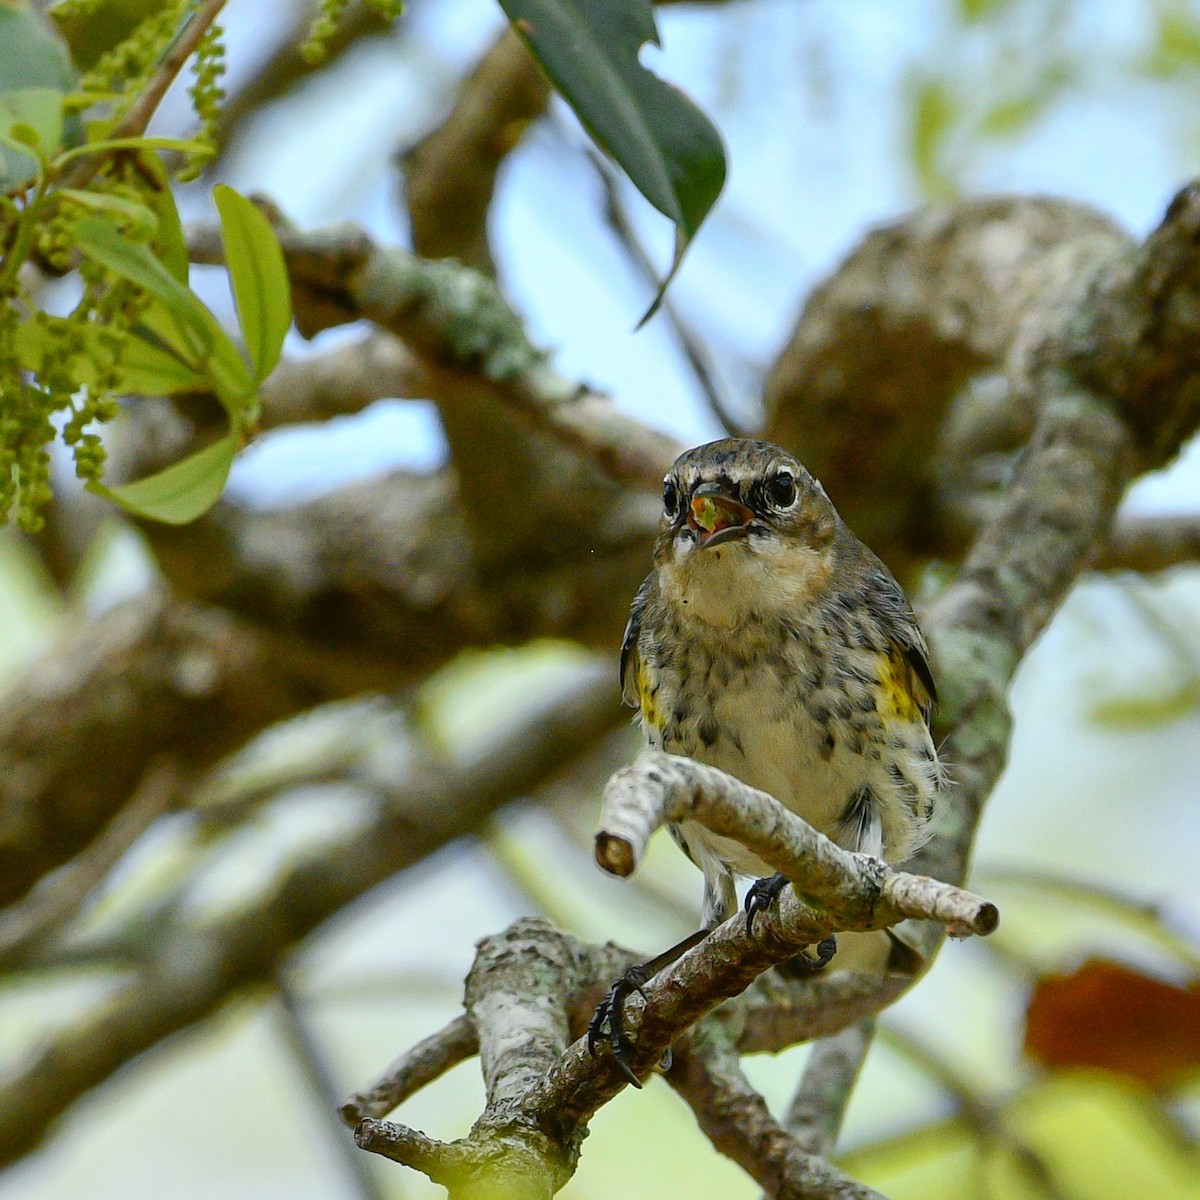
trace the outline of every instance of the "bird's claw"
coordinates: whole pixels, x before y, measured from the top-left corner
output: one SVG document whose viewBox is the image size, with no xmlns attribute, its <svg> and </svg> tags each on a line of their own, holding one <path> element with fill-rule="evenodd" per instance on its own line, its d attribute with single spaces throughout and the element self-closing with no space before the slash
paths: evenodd
<svg viewBox="0 0 1200 1200">
<path fill-rule="evenodd" d="M 757 916 L 771 907 L 789 881 L 785 875 L 777 873 L 772 876 L 756 879 L 747 891 L 744 903 L 747 933 L 753 937 L 754 923 Z"/>
<path fill-rule="evenodd" d="M 629 1044 L 623 1032 L 623 1012 L 625 1003 L 631 993 L 636 992 L 644 997 L 643 985 L 648 979 L 645 963 L 630 968 L 613 983 L 606 997 L 597 1007 L 589 1023 L 587 1031 L 587 1046 L 590 1055 L 596 1056 L 597 1041 L 604 1039 L 609 1041 L 613 1057 L 625 1078 L 634 1088 L 642 1089 L 642 1084 L 629 1066 L 627 1055 Z"/>
<path fill-rule="evenodd" d="M 757 879 L 751 885 L 746 894 L 744 905 L 746 916 L 747 933 L 753 937 L 754 921 L 759 914 L 770 908 L 789 881 L 786 876 L 778 873 L 772 876 Z M 809 974 L 822 970 L 834 957 L 837 947 L 835 935 L 829 935 L 815 946 L 815 957 L 809 958 L 806 953 L 798 955 L 785 964 L 794 974 Z"/>
</svg>

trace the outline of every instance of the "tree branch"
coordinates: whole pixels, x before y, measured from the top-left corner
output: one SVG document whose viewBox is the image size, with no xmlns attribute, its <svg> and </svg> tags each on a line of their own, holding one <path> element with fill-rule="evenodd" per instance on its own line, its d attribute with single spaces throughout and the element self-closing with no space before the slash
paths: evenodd
<svg viewBox="0 0 1200 1200">
<path fill-rule="evenodd" d="M 875 1028 L 875 1020 L 868 1020 L 848 1027 L 831 1037 L 818 1040 L 813 1046 L 797 1089 L 790 1103 L 783 1125 L 806 1152 L 827 1159 L 834 1149 L 849 1099 L 871 1045 Z"/>
<path fill-rule="evenodd" d="M 733 1044 L 709 1036 L 707 1056 L 690 1049 L 682 1050 L 668 1080 L 692 1108 L 702 1129 L 716 1148 L 747 1171 L 773 1200 L 886 1200 L 881 1194 L 843 1174 L 821 1157 L 809 1152 L 772 1117 L 763 1099 L 746 1079 Z"/>
<path fill-rule="evenodd" d="M 400 780 L 379 781 L 369 788 L 377 805 L 355 829 L 295 862 L 259 890 L 252 909 L 227 913 L 202 923 L 170 905 L 159 927 L 141 934 L 149 952 L 136 976 L 115 996 L 64 1031 L 0 1085 L 0 1167 L 39 1144 L 53 1120 L 90 1089 L 104 1082 L 123 1064 L 178 1031 L 206 1018 L 239 990 L 274 978 L 287 955 L 320 924 L 363 894 L 452 840 L 476 829 L 503 804 L 526 793 L 560 771 L 573 755 L 593 744 L 623 718 L 615 698 L 602 683 L 609 671 L 590 666 L 576 670 L 536 708 L 502 731 L 470 761 L 455 765 L 414 763 Z"/>
<path fill-rule="evenodd" d="M 606 398 L 552 371 L 544 354 L 530 343 L 522 324 L 491 279 L 451 261 L 430 262 L 400 250 L 379 247 L 360 228 L 345 226 L 307 233 L 277 229 L 292 280 L 298 327 L 309 337 L 325 328 L 364 318 L 403 340 L 429 366 L 428 391 L 432 400 L 450 392 L 510 410 L 536 428 L 552 431 L 564 444 L 581 451 L 616 482 L 644 486 L 658 494 L 663 473 L 682 448 L 675 441 L 618 412 Z M 220 264 L 224 256 L 216 225 L 191 226 L 187 240 L 192 261 Z"/>
<path fill-rule="evenodd" d="M 1048 288 L 1041 298 L 1041 323 L 1023 326 L 1018 384 L 1031 387 L 1037 415 L 1034 432 L 1013 484 L 980 534 L 957 579 L 943 593 L 926 620 L 941 683 L 946 756 L 956 781 L 938 812 L 934 838 L 914 857 L 913 866 L 947 882 L 964 879 L 978 817 L 1004 762 L 1010 721 L 1005 695 L 1013 670 L 1110 527 L 1120 494 L 1137 469 L 1175 451 L 1197 419 L 1195 339 L 1183 348 L 1177 314 L 1196 312 L 1200 270 L 1200 197 L 1185 193 L 1147 243 L 1113 260 L 1114 235 L 1107 224 L 1096 235 L 1109 257 L 1108 267 L 1091 276 L 1091 290 Z M 645 1072 L 680 1033 L 721 999 L 738 994 L 763 970 L 837 928 L 874 929 L 907 915 L 936 916 L 961 929 L 994 925 L 994 909 L 956 889 L 865 863 L 823 841 L 783 807 L 698 765 L 657 754 L 614 778 L 597 847 L 601 859 L 622 872 L 632 869 L 652 827 L 686 815 L 744 843 L 795 879 L 796 891 L 819 898 L 822 908 L 808 908 L 791 889 L 781 894 L 778 919 L 766 918 L 760 940 L 747 939 L 742 914 L 731 919 L 645 985 L 645 1005 L 632 1002 L 625 1010 L 634 1070 Z M 833 1003 L 789 1008 L 769 1001 L 773 985 L 763 982 L 727 1011 L 741 1014 L 727 1052 L 782 1047 L 788 1040 L 829 1033 L 880 1010 L 912 981 L 834 978 L 803 989 Z M 558 1155 L 545 1158 L 541 1187 L 550 1188 L 561 1172 L 567 1140 L 623 1084 L 608 1056 L 593 1064 L 577 1042 L 523 1098 L 522 1118 L 553 1113 L 559 1125 Z M 729 1149 L 753 1173 L 769 1158 L 792 1162 L 795 1144 L 778 1126 L 763 1125 L 759 1099 L 728 1070 L 723 1084 L 704 1083 L 705 1094 L 740 1095 L 747 1112 Z M 1174 350 L 1170 364 L 1158 363 L 1157 378 L 1172 385 L 1149 400 L 1167 434 L 1153 433 L 1139 411 L 1137 444 L 1121 414 L 1149 379 L 1147 346 Z M 1080 357 L 1081 331 L 1120 327 L 1126 354 Z M 942 926 L 924 922 L 911 928 L 914 942 L 930 961 L 942 938 Z M 773 1194 L 808 1194 L 803 1191 L 776 1177 L 762 1181 Z M 692 1043 L 711 1036 L 712 1020 L 698 1026 Z M 427 1167 L 439 1157 L 418 1134 Z M 1104 316 L 1080 314 L 1089 303 L 1101 306 Z M 751 1152 L 765 1141 L 776 1150 L 771 1156 Z M 1125 305 L 1130 324 L 1112 315 Z M 715 1068 L 710 1047 L 704 1069 Z"/>
<path fill-rule="evenodd" d="M 489 275 L 496 274 L 487 240 L 487 218 L 500 166 L 522 137 L 528 124 L 544 112 L 552 90 L 524 45 L 512 29 L 507 27 L 460 86 L 453 108 L 443 123 L 403 154 L 404 190 L 412 227 L 413 246 L 419 254 L 429 259 L 452 258 Z"/>
<path fill-rule="evenodd" d="M 178 804 L 185 788 L 170 760 L 160 760 L 152 763 L 128 802 L 91 844 L 42 887 L 30 893 L 20 902 L 0 912 L 0 970 L 37 942 L 52 935 L 76 914 L 117 862 L 158 817 Z"/>
<path fill-rule="evenodd" d="M 0 905 L 18 899 L 35 881 L 89 844 L 124 805 L 153 758 L 164 755 L 186 771 L 202 770 L 241 744 L 248 735 L 336 693 L 335 674 L 346 669 L 287 648 L 228 614 L 153 594 L 123 604 L 98 619 L 78 626 L 31 666 L 0 707 Z"/>
</svg>

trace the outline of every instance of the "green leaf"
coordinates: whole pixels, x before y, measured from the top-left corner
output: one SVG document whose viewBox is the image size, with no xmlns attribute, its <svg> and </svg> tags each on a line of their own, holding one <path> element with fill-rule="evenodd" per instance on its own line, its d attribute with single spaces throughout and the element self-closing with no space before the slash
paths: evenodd
<svg viewBox="0 0 1200 1200">
<path fill-rule="evenodd" d="M 914 98 L 911 133 L 911 153 L 918 178 L 924 191 L 930 199 L 945 200 L 952 198 L 957 190 L 945 164 L 945 153 L 948 137 L 955 122 L 961 114 L 961 104 L 951 91 L 940 80 L 928 79 L 918 85 Z"/>
<path fill-rule="evenodd" d="M 121 392 L 138 395 L 169 395 L 184 391 L 201 391 L 210 384 L 207 376 L 183 360 L 170 348 L 159 344 L 134 332 L 126 341 L 122 350 L 117 388 Z"/>
<path fill-rule="evenodd" d="M 76 158 L 90 154 L 107 153 L 114 150 L 147 150 L 171 152 L 181 154 L 210 153 L 212 148 L 208 143 L 168 137 L 122 137 L 90 142 L 72 149 L 61 155 L 58 162 L 64 164 Z"/>
<path fill-rule="evenodd" d="M 144 205 L 121 195 L 68 188 L 61 188 L 55 193 L 61 197 L 66 197 L 87 208 L 119 217 L 131 224 L 136 232 L 149 233 L 156 231 L 158 224 L 158 220 L 154 212 Z"/>
<path fill-rule="evenodd" d="M 255 385 L 242 355 L 216 319 L 193 292 L 176 278 L 146 245 L 129 240 L 113 225 L 102 217 L 89 217 L 76 222 L 74 228 L 76 244 L 84 254 L 146 290 L 160 301 L 174 326 L 173 331 L 165 322 L 151 327 L 188 362 L 205 368 L 215 393 L 238 425 L 255 393 Z M 144 313 L 143 320 L 151 324 Z"/>
<path fill-rule="evenodd" d="M 644 321 L 655 311 L 689 244 L 719 195 L 725 180 L 725 157 L 720 135 L 707 117 L 680 92 L 641 65 L 638 54 L 645 43 L 659 44 L 651 0 L 499 0 L 520 36 L 597 143 L 613 157 L 646 199 L 677 226 L 674 260 Z"/>
<path fill-rule="evenodd" d="M 36 131 L 36 140 L 43 153 L 50 154 L 57 150 L 63 139 L 62 95 L 75 89 L 75 75 L 65 46 L 41 14 L 25 4 L 18 5 L 0 3 L 0 98 L 0 129 L 5 133 L 0 138 L 0 192 L 12 190 L 26 183 L 36 175 L 36 158 L 9 135 L 13 125 L 26 124 Z"/>
<path fill-rule="evenodd" d="M 154 179 L 156 186 L 149 198 L 158 222 L 157 232 L 151 243 L 152 249 L 174 277 L 186 286 L 189 280 L 189 262 L 184 232 L 167 172 L 161 158 L 155 153 L 144 153 L 139 156 L 139 168 Z"/>
<path fill-rule="evenodd" d="M 219 184 L 213 192 L 220 217 L 226 262 L 242 334 L 259 383 L 266 378 L 279 360 L 284 340 L 291 321 L 290 285 L 282 252 L 275 234 L 263 213 L 252 203 L 227 186 Z"/>
<path fill-rule="evenodd" d="M 61 142 L 64 126 L 62 93 L 50 88 L 29 88 L 0 93 L 0 142 L 6 147 L 0 160 L 0 188 L 14 187 L 31 179 L 37 173 L 37 163 L 30 150 L 46 159 L 56 152 Z"/>
<path fill-rule="evenodd" d="M 113 501 L 134 515 L 170 524 L 186 524 L 207 512 L 219 498 L 238 448 L 238 436 L 231 432 L 219 441 L 158 472 L 141 480 L 111 488 L 99 483 L 88 483 L 90 490 Z"/>
</svg>

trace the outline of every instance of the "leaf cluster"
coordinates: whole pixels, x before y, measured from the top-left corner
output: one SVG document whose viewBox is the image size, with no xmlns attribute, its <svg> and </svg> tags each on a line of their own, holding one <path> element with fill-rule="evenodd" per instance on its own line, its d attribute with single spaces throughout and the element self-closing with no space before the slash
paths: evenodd
<svg viewBox="0 0 1200 1200">
<path fill-rule="evenodd" d="M 50 495 L 50 446 L 58 432 L 73 454 L 76 473 L 92 489 L 137 515 L 175 523 L 193 519 L 215 503 L 237 450 L 255 428 L 258 387 L 278 360 L 291 315 L 289 288 L 281 251 L 267 220 L 252 203 L 224 186 L 215 190 L 244 350 L 189 287 L 187 250 L 163 155 L 171 155 L 186 175 L 212 153 L 206 140 L 128 136 L 123 121 L 193 15 L 188 4 L 157 6 L 123 38 L 105 50 L 77 83 L 62 48 L 43 26 L 12 24 L 37 20 L 31 13 L 0 10 L 11 37 L 0 51 L 0 381 L 0 524 L 14 512 L 25 529 L 37 530 Z M 105 453 L 97 428 L 119 413 L 119 397 L 205 392 L 216 396 L 228 415 L 228 432 L 213 445 L 145 479 L 113 487 L 103 481 Z M 220 37 L 215 25 L 206 31 L 195 53 L 193 99 L 203 127 L 211 124 L 220 95 Z M 64 274 L 77 284 L 78 299 L 64 316 L 46 305 L 48 280 Z M 37 45 L 52 47 L 38 71 L 16 74 L 11 59 Z"/>
</svg>

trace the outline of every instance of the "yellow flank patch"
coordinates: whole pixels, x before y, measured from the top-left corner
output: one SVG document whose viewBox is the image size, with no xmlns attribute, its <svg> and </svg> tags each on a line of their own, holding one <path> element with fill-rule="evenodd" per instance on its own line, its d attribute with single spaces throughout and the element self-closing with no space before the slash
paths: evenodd
<svg viewBox="0 0 1200 1200">
<path fill-rule="evenodd" d="M 661 724 L 660 719 L 661 715 L 655 697 L 652 693 L 653 684 L 646 666 L 639 657 L 635 682 L 641 715 L 644 722 L 657 727 Z"/>
<path fill-rule="evenodd" d="M 882 695 L 879 707 L 881 715 L 905 721 L 915 721 L 921 718 L 921 709 L 916 693 L 921 686 L 915 677 L 914 671 L 898 648 L 891 646 L 886 657 L 881 659 L 879 665 L 879 678 L 882 689 Z"/>
</svg>

